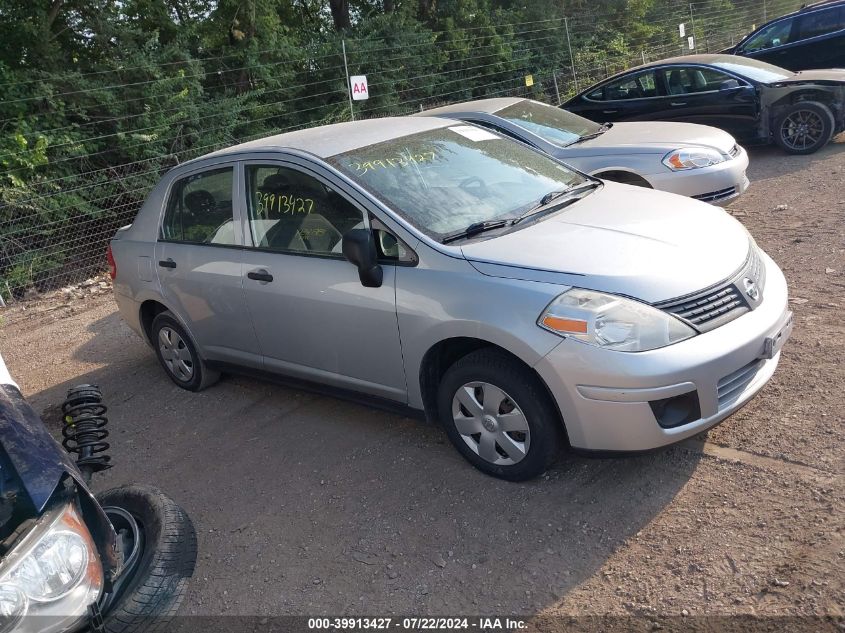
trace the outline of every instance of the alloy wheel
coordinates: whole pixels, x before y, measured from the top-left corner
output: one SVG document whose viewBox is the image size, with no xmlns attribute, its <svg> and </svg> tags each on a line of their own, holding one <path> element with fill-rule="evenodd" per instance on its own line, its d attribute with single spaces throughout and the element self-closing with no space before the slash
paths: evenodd
<svg viewBox="0 0 845 633">
<path fill-rule="evenodd" d="M 780 132 L 783 143 L 791 150 L 805 150 L 820 142 L 824 133 L 824 122 L 819 114 L 811 110 L 798 110 L 788 115 L 782 122 Z"/>
<path fill-rule="evenodd" d="M 467 445 L 484 460 L 492 464 L 506 466 L 518 463 L 527 455 L 530 445 L 530 430 L 527 419 L 520 407 L 509 395 L 500 388 L 492 384 L 484 382 L 471 382 L 465 384 L 456 391 L 452 403 L 452 417 L 456 428 Z"/>
<path fill-rule="evenodd" d="M 190 350 L 181 336 L 172 328 L 166 326 L 159 329 L 158 342 L 161 357 L 170 373 L 180 381 L 187 382 L 191 380 L 194 372 L 194 361 Z"/>
</svg>

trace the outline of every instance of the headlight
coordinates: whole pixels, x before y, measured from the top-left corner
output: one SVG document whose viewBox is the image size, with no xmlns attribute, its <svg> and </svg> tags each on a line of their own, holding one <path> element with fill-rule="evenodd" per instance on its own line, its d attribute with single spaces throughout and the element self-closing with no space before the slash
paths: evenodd
<svg viewBox="0 0 845 633">
<path fill-rule="evenodd" d="M 555 299 L 539 318 L 538 325 L 554 333 L 593 345 L 618 351 L 634 352 L 645 351 L 666 346 L 694 336 L 695 330 L 675 317 L 645 304 L 613 295 L 577 288 L 572 288 Z"/>
<path fill-rule="evenodd" d="M 662 161 L 665 166 L 674 171 L 680 171 L 706 167 L 718 164 L 727 160 L 726 156 L 715 149 L 703 148 L 682 148 L 669 153 L 665 156 Z"/>
<path fill-rule="evenodd" d="M 89 606 L 98 599 L 103 585 L 103 572 L 94 542 L 74 504 L 69 503 L 50 511 L 40 518 L 35 526 L 13 547 L 0 564 L 0 614 L 8 628 L 2 628 L 3 633 L 10 629 L 16 632 L 38 631 L 42 632 L 67 630 L 87 616 Z"/>
</svg>

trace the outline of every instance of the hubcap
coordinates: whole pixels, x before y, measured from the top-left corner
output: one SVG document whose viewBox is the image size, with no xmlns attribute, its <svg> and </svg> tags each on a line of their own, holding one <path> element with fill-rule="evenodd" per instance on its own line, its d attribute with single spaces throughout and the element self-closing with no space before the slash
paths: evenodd
<svg viewBox="0 0 845 633">
<path fill-rule="evenodd" d="M 160 329 L 158 339 L 159 350 L 162 358 L 169 372 L 179 380 L 185 382 L 190 381 L 194 372 L 194 363 L 191 353 L 182 337 L 172 328 L 166 326 Z"/>
<path fill-rule="evenodd" d="M 821 140 L 824 129 L 824 123 L 821 117 L 815 112 L 808 110 L 799 110 L 789 115 L 784 121 L 781 128 L 781 137 L 785 145 L 796 150 L 803 150 L 813 146 Z"/>
<path fill-rule="evenodd" d="M 484 382 L 470 382 L 459 388 L 453 398 L 452 409 L 453 421 L 464 442 L 477 454 L 486 461 L 496 465 L 514 465 L 526 457 L 530 445 L 530 431 L 527 419 L 519 406 L 506 392 L 492 384 Z"/>
</svg>

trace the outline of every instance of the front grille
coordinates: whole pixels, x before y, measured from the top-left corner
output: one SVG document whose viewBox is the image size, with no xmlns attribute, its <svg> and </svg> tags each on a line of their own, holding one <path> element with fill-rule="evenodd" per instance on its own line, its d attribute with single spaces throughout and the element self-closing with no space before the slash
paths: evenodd
<svg viewBox="0 0 845 633">
<path fill-rule="evenodd" d="M 720 190 L 698 195 L 692 197 L 701 201 L 710 203 L 720 201 L 730 197 L 736 194 L 736 187 L 730 187 Z"/>
<path fill-rule="evenodd" d="M 709 331 L 734 319 L 756 307 L 762 299 L 762 294 L 765 281 L 765 268 L 756 247 L 752 245 L 746 263 L 729 281 L 690 295 L 654 304 L 658 308 L 680 317 L 695 327 L 701 332 Z M 758 298 L 754 300 L 749 298 L 744 285 L 744 279 L 750 279 L 754 281 L 759 292 Z"/>
<path fill-rule="evenodd" d="M 737 400 L 744 390 L 754 379 L 758 372 L 762 367 L 765 361 L 761 359 L 756 359 L 732 373 L 724 377 L 719 381 L 717 386 L 718 404 L 720 410 L 731 404 Z"/>
</svg>

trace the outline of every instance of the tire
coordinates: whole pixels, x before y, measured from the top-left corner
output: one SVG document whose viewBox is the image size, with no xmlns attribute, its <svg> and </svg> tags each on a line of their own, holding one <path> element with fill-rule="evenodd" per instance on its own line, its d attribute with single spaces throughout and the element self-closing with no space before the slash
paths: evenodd
<svg viewBox="0 0 845 633">
<path fill-rule="evenodd" d="M 197 352 L 195 343 L 171 312 L 165 311 L 156 316 L 151 326 L 151 340 L 159 361 L 167 374 L 174 383 L 184 389 L 195 392 L 201 391 L 219 380 L 220 376 L 219 372 L 209 369 Z"/>
<path fill-rule="evenodd" d="M 493 349 L 482 349 L 466 355 L 446 371 L 438 389 L 438 413 L 451 442 L 464 457 L 478 469 L 492 476 L 511 481 L 522 481 L 538 476 L 551 465 L 562 445 L 563 428 L 556 408 L 545 388 L 531 370 L 503 352 Z M 484 409 L 484 401 L 491 396 L 497 399 L 488 401 L 488 410 Z M 513 430 L 506 430 L 501 426 L 506 423 Z"/>
<path fill-rule="evenodd" d="M 189 580 L 193 574 L 197 553 L 196 533 L 189 517 L 176 503 L 155 488 L 137 485 L 132 485 L 108 490 L 96 496 L 108 515 L 115 512 L 115 508 L 132 515 L 143 535 L 143 544 L 135 567 L 104 614 L 105 632 L 110 633 L 132 633 L 146 631 L 166 630 L 181 603 Z"/>
<path fill-rule="evenodd" d="M 773 130 L 775 143 L 787 152 L 793 154 L 804 155 L 814 153 L 823 147 L 830 141 L 834 134 L 835 122 L 834 116 L 828 107 L 821 103 L 809 101 L 802 101 L 791 105 L 777 116 L 774 123 Z"/>
</svg>

